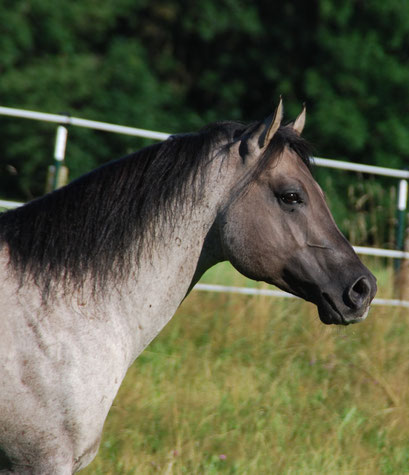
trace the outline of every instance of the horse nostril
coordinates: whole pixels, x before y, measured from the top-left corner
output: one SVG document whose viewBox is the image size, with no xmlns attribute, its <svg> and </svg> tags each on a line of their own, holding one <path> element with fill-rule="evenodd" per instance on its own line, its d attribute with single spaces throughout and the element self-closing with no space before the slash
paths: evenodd
<svg viewBox="0 0 409 475">
<path fill-rule="evenodd" d="M 350 306 L 357 309 L 361 307 L 367 301 L 371 291 L 370 285 L 366 277 L 361 277 L 347 290 L 347 295 Z"/>
</svg>

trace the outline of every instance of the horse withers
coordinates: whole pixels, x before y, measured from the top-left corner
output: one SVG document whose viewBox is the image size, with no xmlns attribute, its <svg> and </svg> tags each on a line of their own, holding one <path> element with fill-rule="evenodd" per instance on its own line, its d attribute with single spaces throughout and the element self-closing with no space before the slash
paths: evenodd
<svg viewBox="0 0 409 475">
<path fill-rule="evenodd" d="M 176 136 L 95 170 L 57 191 L 0 216 L 0 472 L 20 474 L 72 474 L 87 465 L 97 452 L 104 421 L 129 366 L 170 319 L 185 296 L 208 268 L 220 261 L 228 260 L 243 274 L 253 279 L 266 281 L 316 304 L 322 322 L 345 325 L 363 321 L 376 291 L 375 278 L 362 263 L 336 226 L 319 187 L 310 174 L 310 147 L 300 136 L 305 120 L 305 109 L 292 124 L 282 126 L 282 101 L 274 113 L 264 121 L 247 126 L 232 122 L 213 123 L 197 133 Z"/>
</svg>

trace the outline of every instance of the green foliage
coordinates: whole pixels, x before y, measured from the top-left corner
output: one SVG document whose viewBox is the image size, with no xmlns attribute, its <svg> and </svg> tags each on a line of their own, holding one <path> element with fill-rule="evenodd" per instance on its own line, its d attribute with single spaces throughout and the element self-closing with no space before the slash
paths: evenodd
<svg viewBox="0 0 409 475">
<path fill-rule="evenodd" d="M 345 156 L 351 160 L 393 167 L 402 167 L 409 163 L 408 158 L 409 136 L 407 132 L 409 123 L 405 109 L 409 99 L 409 71 L 405 41 L 409 32 L 409 7 L 398 0 L 386 2 L 378 0 L 371 2 L 350 2 L 346 1 L 330 2 L 321 2 L 320 20 L 317 26 L 317 41 L 320 45 L 319 55 L 320 67 L 307 71 L 306 92 L 317 111 L 313 118 L 317 127 L 314 135 L 320 132 L 324 138 L 320 141 L 326 154 Z"/>
<path fill-rule="evenodd" d="M 276 2 L 241 0 L 204 0 L 199 7 L 193 2 L 169 0 L 99 0 L 53 2 L 49 0 L 0 0 L 0 105 L 58 113 L 66 113 L 87 118 L 170 132 L 191 131 L 215 120 L 233 119 L 251 121 L 267 115 L 280 94 L 284 95 L 287 119 L 297 115 L 305 100 L 309 109 L 305 135 L 315 144 L 318 155 L 398 168 L 409 165 L 409 116 L 406 109 L 409 102 L 409 68 L 406 43 L 409 33 L 409 5 L 399 0 L 369 2 L 342 0 Z M 2 196 L 19 199 L 27 199 L 43 194 L 46 170 L 52 159 L 55 126 L 0 117 L 0 187 Z M 112 158 L 117 157 L 148 143 L 138 139 L 71 128 L 67 152 L 71 179 Z M 342 201 L 350 184 L 357 176 L 351 175 L 333 185 L 334 200 Z"/>
<path fill-rule="evenodd" d="M 58 113 L 69 113 L 89 118 L 126 124 L 142 125 L 147 128 L 156 127 L 165 129 L 165 122 L 161 120 L 161 107 L 166 107 L 172 95 L 167 84 L 162 84 L 150 67 L 146 50 L 139 39 L 134 35 L 120 33 L 121 23 L 128 16 L 131 2 L 62 2 L 40 1 L 36 2 L 16 1 L 8 11 L 4 5 L 0 6 L 6 13 L 6 22 L 0 27 L 6 31 L 0 35 L 0 50 L 7 53 L 0 58 L 0 94 L 2 105 Z M 1 140 L 5 145 L 2 149 L 0 186 L 4 187 L 8 195 L 25 199 L 42 194 L 44 190 L 46 167 L 52 160 L 55 126 L 47 124 L 32 124 L 20 119 L 1 119 Z M 67 161 L 72 177 L 78 176 L 99 164 L 125 153 L 132 143 L 130 139 L 87 131 L 70 130 L 70 138 L 67 151 Z M 139 2 L 139 6 L 133 2 L 134 16 L 143 6 L 143 2 Z M 14 174 L 13 187 L 10 186 L 8 173 L 11 169 Z M 142 145 L 134 140 L 132 148 Z"/>
</svg>

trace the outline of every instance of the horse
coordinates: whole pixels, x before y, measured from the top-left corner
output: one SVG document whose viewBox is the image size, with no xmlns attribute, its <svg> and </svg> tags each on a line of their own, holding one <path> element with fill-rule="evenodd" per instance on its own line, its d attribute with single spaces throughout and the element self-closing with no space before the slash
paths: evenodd
<svg viewBox="0 0 409 475">
<path fill-rule="evenodd" d="M 364 320 L 376 291 L 376 279 L 360 260 L 333 220 L 322 191 L 311 174 L 311 148 L 301 136 L 306 117 L 305 106 L 295 121 L 282 125 L 283 107 L 282 100 L 266 120 L 250 124 L 227 121 L 210 124 L 198 132 L 174 136 L 105 165 L 51 193 L 0 215 L 0 473 L 64 475 L 74 473 L 89 464 L 97 453 L 105 419 L 129 366 L 167 323 L 204 272 L 216 263 L 227 260 L 245 276 L 271 284 L 315 304 L 322 323 L 346 325 Z"/>
</svg>

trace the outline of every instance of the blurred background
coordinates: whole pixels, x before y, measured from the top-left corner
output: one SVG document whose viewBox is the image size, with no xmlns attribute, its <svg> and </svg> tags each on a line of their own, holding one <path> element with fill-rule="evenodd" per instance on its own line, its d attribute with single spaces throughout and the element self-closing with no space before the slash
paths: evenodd
<svg viewBox="0 0 409 475">
<path fill-rule="evenodd" d="M 281 94 L 284 99 L 286 120 L 291 120 L 300 112 L 303 101 L 308 105 L 308 119 L 304 135 L 314 146 L 318 156 L 398 168 L 409 166 L 409 61 L 409 5 L 403 0 L 327 0 L 275 2 L 260 0 L 204 0 L 199 3 L 185 0 L 89 0 L 85 1 L 23 0 L 0 0 L 0 105 L 52 113 L 66 113 L 74 116 L 172 133 L 194 131 L 211 121 L 222 120 L 254 121 L 268 115 Z M 390 247 L 394 238 L 390 230 L 395 218 L 396 181 L 365 176 L 326 170 L 317 168 L 316 175 L 327 194 L 337 221 L 343 230 L 354 242 Z M 47 168 L 52 161 L 55 125 L 0 116 L 0 189 L 2 198 L 25 201 L 44 193 Z M 66 157 L 71 180 L 102 163 L 148 144 L 147 140 L 71 127 Z"/>
</svg>

